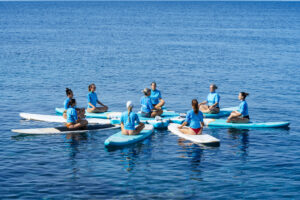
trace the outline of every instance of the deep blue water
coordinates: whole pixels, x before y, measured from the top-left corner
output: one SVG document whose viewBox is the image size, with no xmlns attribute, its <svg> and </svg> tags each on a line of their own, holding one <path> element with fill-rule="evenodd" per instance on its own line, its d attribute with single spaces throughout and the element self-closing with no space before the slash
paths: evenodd
<svg viewBox="0 0 300 200">
<path fill-rule="evenodd" d="M 299 199 L 300 181 L 300 99 L 300 3 L 296 2 L 19 2 L 0 2 L 0 118 L 1 122 L 0 159 L 0 198 L 45 199 L 110 199 L 264 199 Z M 22 128 L 49 127 L 60 125 L 41 122 L 21 121 L 18 114 L 24 112 L 54 114 L 54 107 L 61 107 L 65 97 L 65 87 L 71 87 L 80 106 L 86 106 L 87 85 L 93 82 L 97 85 L 97 96 L 114 111 L 124 111 L 126 100 L 133 100 L 137 112 L 142 88 L 150 86 L 151 81 L 156 81 L 168 108 L 181 112 L 189 110 L 191 98 L 205 99 L 210 83 L 218 84 L 222 107 L 235 106 L 239 104 L 237 97 L 239 91 L 249 92 L 248 103 L 252 121 L 291 121 L 290 129 L 259 129 L 243 130 L 221 129 L 205 129 L 205 132 L 221 139 L 221 146 L 216 148 L 201 147 L 182 140 L 165 130 L 156 131 L 152 138 L 134 146 L 109 152 L 104 147 L 104 140 L 117 130 L 89 132 L 85 134 L 18 137 L 9 129 Z"/>
</svg>

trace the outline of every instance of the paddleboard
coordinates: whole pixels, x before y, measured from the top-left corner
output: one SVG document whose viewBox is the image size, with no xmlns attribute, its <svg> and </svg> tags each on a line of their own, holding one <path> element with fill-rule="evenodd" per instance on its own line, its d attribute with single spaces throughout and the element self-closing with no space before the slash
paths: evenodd
<svg viewBox="0 0 300 200">
<path fill-rule="evenodd" d="M 219 113 L 215 114 L 206 113 L 202 113 L 204 114 L 204 117 L 209 118 L 219 118 L 227 116 L 229 116 L 232 111 L 238 110 L 238 107 L 230 107 L 228 108 L 221 108 Z"/>
<path fill-rule="evenodd" d="M 85 112 L 86 117 L 89 118 L 93 118 L 110 119 L 117 119 L 121 117 L 122 112 L 111 112 L 95 113 L 91 113 Z M 177 116 L 179 116 L 179 114 L 173 111 L 167 111 L 162 114 L 162 117 L 166 119 L 168 118 L 171 118 Z M 62 115 L 64 111 L 64 108 L 57 108 L 55 109 L 58 114 Z M 140 113 L 137 114 L 140 116 Z"/>
<path fill-rule="evenodd" d="M 179 125 L 174 123 L 170 123 L 172 124 L 169 124 L 168 129 L 170 131 L 174 134 L 178 136 L 187 140 L 189 140 L 193 142 L 193 143 L 200 144 L 208 145 L 219 146 L 220 144 L 220 140 L 214 137 L 207 134 L 195 135 L 190 135 L 182 133 L 178 128 Z"/>
<path fill-rule="evenodd" d="M 110 124 L 106 124 L 104 125 L 89 125 L 84 129 L 71 130 L 64 126 L 52 128 L 45 128 L 27 129 L 12 129 L 11 131 L 16 133 L 23 134 L 28 134 L 32 135 L 41 134 L 61 134 L 74 133 L 78 133 L 85 132 L 93 130 L 101 130 L 108 129 L 117 128 L 119 127 Z"/>
<path fill-rule="evenodd" d="M 146 124 L 151 124 L 156 129 L 164 129 L 168 127 L 170 121 L 168 120 L 170 119 L 164 119 L 159 117 L 153 118 L 147 118 L 139 117 L 140 121 Z M 120 119 L 111 119 L 111 124 L 120 124 Z"/>
<path fill-rule="evenodd" d="M 227 124 L 226 119 L 204 119 L 204 124 L 210 127 L 217 127 L 236 128 L 240 129 L 251 128 L 274 128 L 287 127 L 289 126 L 289 122 L 258 122 L 240 123 L 228 123 Z"/>
<path fill-rule="evenodd" d="M 61 116 L 53 115 L 44 115 L 38 114 L 24 113 L 20 113 L 20 117 L 23 119 L 30 120 L 42 121 L 47 122 L 66 123 L 66 119 Z M 110 120 L 108 119 L 89 118 L 88 118 L 85 120 L 87 120 L 89 124 L 110 124 Z"/>
<path fill-rule="evenodd" d="M 146 124 L 144 129 L 142 130 L 140 134 L 136 135 L 123 135 L 121 131 L 120 131 L 106 139 L 104 143 L 106 147 L 113 147 L 129 145 L 143 140 L 150 136 L 154 132 L 154 128 L 152 125 L 148 124 Z"/>
</svg>

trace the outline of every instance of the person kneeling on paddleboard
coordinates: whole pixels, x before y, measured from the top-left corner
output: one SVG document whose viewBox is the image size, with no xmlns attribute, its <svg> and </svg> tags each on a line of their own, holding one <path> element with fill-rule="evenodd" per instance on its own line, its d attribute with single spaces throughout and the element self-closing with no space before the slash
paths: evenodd
<svg viewBox="0 0 300 200">
<path fill-rule="evenodd" d="M 96 113 L 107 112 L 108 108 L 107 106 L 103 104 L 99 101 L 96 92 L 95 94 L 96 88 L 96 87 L 94 83 L 88 86 L 88 89 L 89 93 L 87 97 L 88 101 L 88 105 L 87 112 L 94 113 Z M 103 106 L 104 107 L 96 107 L 96 105 L 97 103 Z"/>
<path fill-rule="evenodd" d="M 220 109 L 219 104 L 220 98 L 219 94 L 214 91 L 218 88 L 215 84 L 211 84 L 210 87 L 210 92 L 207 97 L 206 101 L 204 101 L 199 104 L 199 108 L 203 113 L 207 113 L 216 114 L 220 112 Z"/>
<path fill-rule="evenodd" d="M 70 106 L 69 103 L 70 101 L 73 97 L 73 91 L 71 89 L 67 88 L 66 89 L 66 93 L 67 97 L 64 102 L 64 110 L 65 108 L 63 115 L 64 118 L 67 119 L 67 110 Z M 79 117 L 80 118 L 84 118 L 85 116 L 85 109 L 83 108 L 75 108 Z"/>
<path fill-rule="evenodd" d="M 184 122 L 178 127 L 181 132 L 185 134 L 195 135 L 200 134 L 202 134 L 202 131 L 204 126 L 203 117 L 203 113 L 199 110 L 198 101 L 195 99 L 193 99 L 192 102 L 192 107 L 193 109 L 187 112 L 186 118 Z M 188 128 L 184 127 L 188 124 L 189 124 L 189 126 Z"/>
<path fill-rule="evenodd" d="M 143 92 L 145 96 L 141 98 L 140 102 L 141 106 L 141 116 L 144 117 L 148 118 L 152 117 L 160 116 L 163 112 L 164 111 L 160 109 L 158 110 L 154 108 L 151 102 L 150 96 L 151 94 L 151 90 L 149 88 L 145 88 L 143 91 Z"/>
<path fill-rule="evenodd" d="M 161 92 L 160 91 L 156 89 L 156 82 L 152 82 L 151 85 L 151 96 L 150 94 L 151 103 L 152 103 L 154 108 L 158 110 L 162 109 L 162 107 L 165 103 L 165 101 L 163 100 L 161 96 Z"/>
<path fill-rule="evenodd" d="M 248 123 L 250 119 L 248 112 L 248 105 L 246 101 L 245 100 L 246 98 L 249 94 L 245 92 L 240 92 L 238 97 L 241 102 L 237 111 L 233 111 L 228 118 L 226 122 L 231 123 Z"/>
<path fill-rule="evenodd" d="M 145 126 L 144 124 L 140 122 L 138 115 L 136 113 L 132 112 L 133 106 L 132 102 L 130 101 L 128 101 L 126 105 L 127 109 L 128 110 L 122 113 L 120 121 L 121 121 L 121 126 L 122 134 L 127 135 L 136 135 L 140 133 L 142 131 Z M 135 128 L 135 122 L 140 125 Z"/>
<path fill-rule="evenodd" d="M 79 128 L 87 126 L 88 122 L 87 120 L 78 118 L 77 116 L 77 112 L 75 108 L 76 108 L 76 101 L 75 99 L 71 99 L 68 104 L 69 108 L 67 110 L 67 120 L 66 127 L 70 129 L 79 129 Z"/>
</svg>

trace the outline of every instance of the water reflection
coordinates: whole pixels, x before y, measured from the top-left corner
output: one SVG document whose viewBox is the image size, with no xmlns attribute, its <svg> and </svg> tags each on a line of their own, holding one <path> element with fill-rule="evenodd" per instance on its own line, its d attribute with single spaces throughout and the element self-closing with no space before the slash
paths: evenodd
<svg viewBox="0 0 300 200">
<path fill-rule="evenodd" d="M 249 133 L 248 135 L 249 130 L 247 129 L 228 129 L 228 134 L 230 137 L 231 138 L 239 142 L 238 146 L 241 154 L 241 158 L 246 161 L 248 155 L 249 141 Z"/>
<path fill-rule="evenodd" d="M 203 153 L 203 150 L 199 145 L 189 142 L 182 138 L 179 138 L 178 141 L 178 145 L 182 147 L 184 154 L 186 154 L 186 157 L 185 155 L 181 155 L 181 157 L 186 158 L 190 158 L 190 159 L 192 166 L 196 167 L 200 164 Z"/>
</svg>

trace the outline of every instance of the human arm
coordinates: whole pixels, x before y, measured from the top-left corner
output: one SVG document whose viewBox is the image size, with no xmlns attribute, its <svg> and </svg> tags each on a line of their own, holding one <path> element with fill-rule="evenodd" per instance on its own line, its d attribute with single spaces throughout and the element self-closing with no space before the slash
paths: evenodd
<svg viewBox="0 0 300 200">
<path fill-rule="evenodd" d="M 98 100 L 97 99 L 97 103 L 103 106 L 103 107 L 107 107 L 107 106 L 103 104 L 103 103 Z"/>
<path fill-rule="evenodd" d="M 207 101 L 206 100 L 200 103 L 199 104 L 199 105 L 203 105 L 207 104 Z"/>
</svg>

